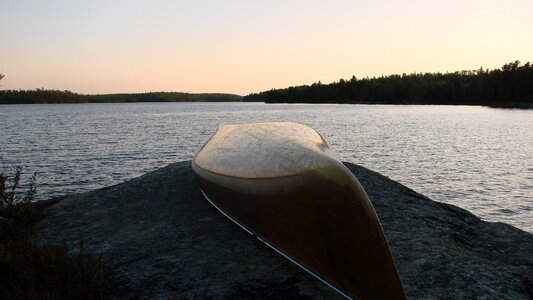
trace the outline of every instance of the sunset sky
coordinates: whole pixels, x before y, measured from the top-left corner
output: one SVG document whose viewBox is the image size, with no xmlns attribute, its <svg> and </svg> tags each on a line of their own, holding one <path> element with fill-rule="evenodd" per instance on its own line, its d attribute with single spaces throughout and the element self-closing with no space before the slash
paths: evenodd
<svg viewBox="0 0 533 300">
<path fill-rule="evenodd" d="M 245 95 L 251 92 L 319 82 L 326 83 L 346 78 L 417 72 L 440 72 L 477 69 L 481 66 L 492 69 L 514 60 L 533 61 L 533 0 L 437 0 L 433 1 L 421 0 L 334 0 L 330 1 L 298 0 L 273 0 L 265 1 L 243 0 L 168 1 L 160 0 L 144 1 L 0 0 L 0 73 L 7 75 L 0 83 L 2 89 L 28 89 L 39 88 L 67 90 L 83 93 L 145 92 L 150 91 L 223 92 Z"/>
</svg>

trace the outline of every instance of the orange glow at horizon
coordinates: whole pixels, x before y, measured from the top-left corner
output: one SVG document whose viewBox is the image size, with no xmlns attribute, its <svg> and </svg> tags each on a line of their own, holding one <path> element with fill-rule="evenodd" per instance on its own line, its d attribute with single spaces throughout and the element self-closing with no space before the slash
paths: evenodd
<svg viewBox="0 0 533 300">
<path fill-rule="evenodd" d="M 147 3 L 140 1 L 95 1 L 84 3 L 62 0 L 46 2 L 29 1 L 0 4 L 0 17 L 5 25 L 0 31 L 0 73 L 7 75 L 1 82 L 1 89 L 20 89 L 47 88 L 89 93 L 145 92 L 152 91 L 225 92 L 243 95 L 270 89 L 321 82 L 326 83 L 348 78 L 419 72 L 440 72 L 477 69 L 481 67 L 492 69 L 514 60 L 533 61 L 533 41 L 530 37 L 533 20 L 528 13 L 533 10 L 533 2 L 529 0 L 491 1 L 441 1 L 437 2 L 380 0 L 371 2 L 340 0 L 329 3 L 302 0 L 258 2 L 240 0 L 195 2 L 191 1 L 154 1 Z"/>
</svg>

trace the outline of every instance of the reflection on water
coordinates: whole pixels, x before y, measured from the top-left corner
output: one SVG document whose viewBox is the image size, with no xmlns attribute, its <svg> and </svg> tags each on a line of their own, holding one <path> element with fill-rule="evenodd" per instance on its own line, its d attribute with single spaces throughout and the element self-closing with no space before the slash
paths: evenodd
<svg viewBox="0 0 533 300">
<path fill-rule="evenodd" d="M 318 130 L 341 159 L 362 165 L 392 178 L 435 200 L 454 204 L 469 210 L 487 220 L 507 222 L 533 233 L 533 136 L 533 111 L 507 110 L 479 107 L 443 106 L 317 105 L 278 105 L 226 103 L 137 103 L 131 104 L 17 105 L 0 107 L 0 163 L 2 167 L 21 164 L 29 171 L 38 171 L 39 199 L 70 193 L 79 192 L 118 183 L 174 162 L 192 159 L 195 152 L 213 133 L 218 123 L 269 121 L 292 121 L 305 123 Z"/>
</svg>

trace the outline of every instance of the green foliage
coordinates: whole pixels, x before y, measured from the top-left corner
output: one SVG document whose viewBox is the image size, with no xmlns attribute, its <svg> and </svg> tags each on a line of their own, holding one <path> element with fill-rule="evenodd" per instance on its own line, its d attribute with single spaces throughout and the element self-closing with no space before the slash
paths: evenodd
<svg viewBox="0 0 533 300">
<path fill-rule="evenodd" d="M 147 93 L 125 94 L 83 95 L 67 91 L 49 90 L 41 89 L 33 90 L 0 90 L 0 104 L 42 104 L 65 103 L 119 103 L 142 102 L 230 102 L 241 101 L 242 97 L 237 95 L 229 94 L 195 94 L 175 92 L 153 92 Z"/>
<path fill-rule="evenodd" d="M 268 103 L 357 103 L 380 104 L 440 104 L 473 105 L 533 107 L 533 65 L 529 62 L 523 65 L 518 61 L 504 65 L 501 69 L 497 69 L 490 71 L 481 69 L 474 71 L 463 71 L 451 73 L 419 73 L 384 76 L 376 78 L 371 78 L 343 80 L 329 84 L 323 84 L 319 82 L 314 84 L 267 91 L 244 96 L 243 101 L 264 101 Z"/>
<path fill-rule="evenodd" d="M 69 254 L 64 246 L 42 245 L 35 240 L 33 225 L 40 216 L 31 206 L 36 192 L 35 185 L 35 174 L 30 177 L 28 187 L 25 192 L 20 192 L 20 182 L 22 175 L 22 167 L 16 167 L 12 175 L 0 172 L 0 299 L 105 299 L 112 288 L 113 281 L 106 267 L 101 258 L 95 258 L 83 253 L 83 243 L 80 243 L 80 252 L 74 255 Z"/>
</svg>

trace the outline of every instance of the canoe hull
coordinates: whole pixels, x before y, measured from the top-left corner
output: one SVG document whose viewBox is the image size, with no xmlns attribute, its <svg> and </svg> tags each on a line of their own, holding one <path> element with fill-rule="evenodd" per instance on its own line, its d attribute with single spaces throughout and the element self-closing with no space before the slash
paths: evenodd
<svg viewBox="0 0 533 300">
<path fill-rule="evenodd" d="M 366 299 L 405 299 L 404 292 L 394 262 L 377 216 L 367 195 L 353 174 L 337 160 L 322 157 L 320 167 L 292 175 L 268 178 L 243 178 L 222 174 L 205 169 L 194 160 L 192 166 L 199 178 L 204 195 L 220 210 L 239 225 L 345 296 Z"/>
</svg>

